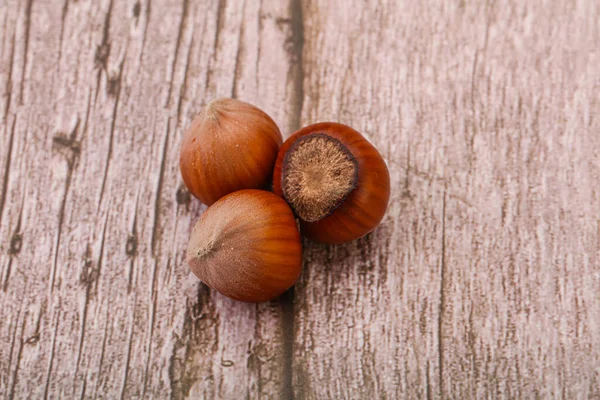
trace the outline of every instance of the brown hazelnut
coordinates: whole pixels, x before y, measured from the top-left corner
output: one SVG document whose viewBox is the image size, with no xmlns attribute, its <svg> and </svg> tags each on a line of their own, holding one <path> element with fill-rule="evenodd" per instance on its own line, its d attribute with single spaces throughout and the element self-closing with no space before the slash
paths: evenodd
<svg viewBox="0 0 600 400">
<path fill-rule="evenodd" d="M 258 190 L 243 190 L 226 195 L 208 208 L 198 221 L 192 233 L 187 252 L 187 262 L 196 276 L 210 287 L 233 299 L 249 302 L 260 302 L 269 300 L 281 294 L 295 283 L 300 274 L 302 261 L 302 250 L 300 236 L 293 213 L 287 203 L 278 196 L 270 192 Z"/>
<path fill-rule="evenodd" d="M 182 142 L 180 156 L 180 170 L 184 183 L 192 194 L 205 204 L 210 205 L 225 195 L 238 190 L 267 188 L 271 180 L 273 167 L 278 150 L 282 143 L 282 136 L 275 122 L 265 113 L 253 105 L 235 99 L 223 98 L 209 102 L 195 119 L 185 134 Z"/>
<path fill-rule="evenodd" d="M 337 123 L 318 123 L 301 129 L 292 135 L 280 148 L 275 165 L 273 177 L 273 191 L 287 201 L 300 221 L 302 234 L 317 241 L 334 244 L 350 241 L 361 237 L 372 231 L 381 221 L 387 208 L 390 194 L 390 177 L 386 164 L 377 149 L 357 131 L 345 125 Z"/>
</svg>

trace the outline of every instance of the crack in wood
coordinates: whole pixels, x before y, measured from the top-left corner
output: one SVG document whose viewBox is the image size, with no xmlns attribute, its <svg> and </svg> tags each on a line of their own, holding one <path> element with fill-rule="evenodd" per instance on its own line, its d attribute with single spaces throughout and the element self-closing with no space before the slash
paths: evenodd
<svg viewBox="0 0 600 400">
<path fill-rule="evenodd" d="M 62 50 L 64 38 L 64 31 L 66 23 L 65 24 L 67 14 L 68 12 L 69 4 L 69 0 L 65 0 L 65 1 L 63 5 L 61 16 L 60 33 L 59 37 L 58 54 L 56 63 L 57 69 L 57 70 L 60 69 L 60 64 L 62 57 Z"/>
<path fill-rule="evenodd" d="M 110 53 L 110 48 L 111 48 L 109 39 L 110 23 L 113 5 L 113 0 L 110 0 L 103 27 L 102 34 L 102 39 L 100 45 L 97 46 L 95 56 L 95 64 L 99 69 L 97 77 L 96 98 L 100 87 L 100 82 L 102 71 L 107 71 L 108 60 Z"/>
<path fill-rule="evenodd" d="M 258 13 L 259 19 L 258 23 L 258 27 L 259 33 L 257 37 L 257 55 L 254 67 L 254 71 L 260 71 L 259 66 L 260 68 L 260 63 L 262 52 L 262 43 L 263 21 L 262 11 L 263 9 L 263 0 L 259 0 Z M 256 88 L 260 88 L 259 79 L 259 74 L 257 73 L 255 77 L 255 81 L 254 84 Z"/>
<path fill-rule="evenodd" d="M 121 81 L 121 76 L 120 72 L 119 74 L 108 77 L 106 89 L 108 96 L 114 97 L 120 91 Z"/>
<path fill-rule="evenodd" d="M 99 69 L 98 82 L 98 87 L 100 86 L 99 83 L 100 75 L 102 71 L 106 71 L 111 48 L 110 42 L 103 40 L 100 45 L 97 46 L 94 60 L 96 65 Z"/>
<path fill-rule="evenodd" d="M 207 343 L 206 336 L 210 339 L 210 343 L 214 343 L 213 348 L 218 342 L 218 329 L 219 319 L 209 288 L 199 282 L 195 301 L 190 299 L 186 307 L 181 335 L 176 340 L 169 362 L 169 377 L 173 399 L 178 400 L 188 398 L 194 384 L 199 380 L 204 379 L 214 384 L 214 375 L 202 376 L 200 371 L 194 366 L 198 353 L 206 351 L 205 347 Z"/>
<path fill-rule="evenodd" d="M 85 396 L 85 394 L 87 386 L 87 379 L 83 379 L 82 388 L 81 397 L 80 395 L 80 400 L 84 400 Z"/>
<path fill-rule="evenodd" d="M 108 4 L 108 10 L 106 13 L 106 17 L 104 20 L 104 25 L 102 28 L 102 44 L 104 44 L 108 43 L 108 36 L 110 32 L 110 19 L 112 12 L 113 4 L 113 0 L 109 0 L 111 1 Z"/>
<path fill-rule="evenodd" d="M 100 195 L 98 203 L 98 209 L 101 206 L 103 198 L 109 169 L 112 155 L 114 138 L 115 129 L 118 109 L 121 91 L 121 85 L 119 84 L 115 89 L 114 97 L 115 97 L 110 127 L 109 140 L 107 154 L 106 159 L 106 163 L 101 186 L 100 191 Z M 124 57 L 120 64 L 118 76 L 118 80 L 120 81 L 123 73 L 125 59 Z"/>
<path fill-rule="evenodd" d="M 176 66 L 184 30 L 188 13 L 189 4 L 189 0 L 183 0 L 182 7 L 182 13 L 180 22 L 176 41 L 175 52 L 172 63 L 171 68 L 171 77 L 166 99 L 167 101 L 166 105 L 168 108 L 171 103 L 171 97 Z"/>
<path fill-rule="evenodd" d="M 177 110 L 176 117 L 177 115 L 176 123 L 178 127 L 181 123 L 181 109 L 185 95 L 186 91 L 188 77 L 188 73 L 192 51 L 194 44 L 194 27 L 192 24 L 192 38 L 189 46 L 185 64 L 184 69 L 183 81 L 180 90 L 177 103 Z"/>
<path fill-rule="evenodd" d="M 127 241 L 125 250 L 127 255 L 130 259 L 128 274 L 128 281 L 127 290 L 130 294 L 134 288 L 133 285 L 135 260 L 137 253 L 137 224 L 139 200 L 139 192 L 137 193 L 133 220 L 132 227 L 132 232 L 129 236 Z"/>
<path fill-rule="evenodd" d="M 110 319 L 109 316 L 109 312 L 110 304 L 109 304 L 104 318 L 105 322 L 103 332 L 103 337 L 99 361 L 98 365 L 97 370 L 101 372 L 103 364 L 106 351 L 106 345 L 109 334 L 108 329 L 108 323 Z M 97 383 L 95 389 L 95 393 L 93 398 L 98 398 L 98 389 L 99 383 Z M 83 386 L 82 390 L 81 399 L 85 398 L 86 386 Z"/>
<path fill-rule="evenodd" d="M 147 357 L 145 362 L 144 371 L 144 375 L 142 389 L 142 393 L 141 397 L 145 398 L 149 373 L 150 363 L 152 356 L 152 348 L 157 304 L 157 277 L 158 261 L 156 258 L 153 264 L 151 285 L 150 287 L 152 300 L 151 305 L 149 325 L 149 332 L 147 344 Z"/>
<path fill-rule="evenodd" d="M 161 198 L 163 186 L 164 174 L 165 173 L 170 131 L 171 120 L 169 119 L 166 125 L 166 129 L 164 141 L 162 145 L 162 151 L 160 168 L 157 185 L 154 206 L 154 217 L 151 240 L 151 251 L 153 256 L 156 257 L 157 244 L 160 238 L 160 212 Z"/>
<path fill-rule="evenodd" d="M 73 383 L 73 397 L 75 394 L 77 377 L 81 360 L 87 323 L 88 306 L 90 298 L 90 294 L 93 284 L 98 281 L 99 273 L 97 268 L 95 269 L 93 265 L 92 254 L 92 250 L 90 244 L 88 243 L 83 259 L 83 267 L 80 278 L 80 282 L 85 286 L 85 293 L 84 308 L 83 306 L 81 321 L 77 355 Z"/>
<path fill-rule="evenodd" d="M 294 387 L 294 382 L 293 378 L 294 374 L 294 340 L 296 332 L 295 331 L 295 295 L 294 297 L 295 290 L 293 286 L 281 296 L 280 301 L 282 305 L 283 318 L 282 319 L 283 343 L 283 378 L 284 380 L 281 387 L 281 398 L 292 400 L 295 398 Z"/>
<path fill-rule="evenodd" d="M 6 268 L 6 272 L 2 288 L 3 292 L 7 292 L 10 278 L 11 277 L 12 269 L 13 257 L 9 257 L 9 259 Z"/>
<path fill-rule="evenodd" d="M 17 231 L 17 232 L 13 233 L 12 238 L 11 236 L 10 246 L 8 251 L 9 255 L 14 256 L 18 255 L 20 253 L 22 245 L 22 241 L 23 235 Z"/>
<path fill-rule="evenodd" d="M 8 184 L 10 176 L 10 170 L 13 150 L 16 121 L 17 118 L 15 116 L 12 126 L 8 146 L 3 178 L 2 189 L 0 193 L 0 226 L 2 226 L 2 221 L 4 209 L 8 192 Z"/>
<path fill-rule="evenodd" d="M 19 341 L 19 346 L 16 357 L 16 364 L 15 369 L 12 375 L 12 380 L 8 397 L 10 399 L 14 399 L 15 390 L 18 383 L 20 365 L 22 360 L 22 354 L 25 343 L 24 338 L 24 334 L 27 324 L 27 318 L 28 312 L 26 311 L 24 316 L 22 320 L 22 324 L 21 335 Z M 25 302 L 21 302 L 21 309 L 19 313 L 21 315 L 23 304 Z M 17 327 L 19 326 L 17 318 Z M 11 350 L 11 359 L 12 357 L 12 348 Z M 16 327 L 15 332 L 16 334 Z M 14 348 L 14 341 L 13 346 Z M 9 366 L 10 369 L 10 363 Z"/>
<path fill-rule="evenodd" d="M 125 249 L 127 256 L 131 257 L 135 257 L 137 253 L 137 249 L 138 243 L 137 234 L 134 228 L 134 232 L 131 234 L 129 236 L 126 243 L 126 249 Z"/>
<path fill-rule="evenodd" d="M 60 247 L 62 230 L 67 201 L 73 173 L 75 167 L 79 158 L 80 152 L 80 143 L 75 140 L 79 126 L 80 121 L 78 117 L 75 125 L 68 138 L 59 134 L 53 138 L 53 147 L 64 155 L 67 162 L 67 172 L 63 194 L 58 216 L 58 224 L 54 250 L 54 257 L 50 275 L 50 281 L 49 290 L 51 294 L 54 289 L 56 272 L 58 265 L 58 255 Z M 67 152 L 63 151 L 68 148 Z"/>
<path fill-rule="evenodd" d="M 139 0 L 137 0 L 134 5 L 133 9 L 132 10 L 132 14 L 134 18 L 135 20 L 136 18 L 136 25 L 139 20 L 139 18 L 141 11 L 141 4 Z"/>
<path fill-rule="evenodd" d="M 431 400 L 432 398 L 431 388 L 430 375 L 430 370 L 429 372 L 430 366 L 429 361 L 427 361 L 426 364 L 426 382 L 425 386 L 426 398 L 427 400 Z"/>
<path fill-rule="evenodd" d="M 142 64 L 145 49 L 148 31 L 148 27 L 150 22 L 151 8 L 151 0 L 147 0 L 146 6 L 145 9 L 146 9 L 145 16 L 145 24 L 143 33 L 142 38 L 142 42 L 141 46 L 139 60 L 138 58 L 139 64 L 137 65 L 141 66 Z"/>
<path fill-rule="evenodd" d="M 189 206 L 191 202 L 191 195 L 189 191 L 185 185 L 181 183 L 176 193 L 176 201 L 178 205 L 180 205 L 185 206 L 187 211 L 189 211 Z"/>
<path fill-rule="evenodd" d="M 131 320 L 129 330 L 129 336 L 127 344 L 126 357 L 125 368 L 124 370 L 122 383 L 120 393 L 120 397 L 122 400 L 125 396 L 125 393 L 127 386 L 128 377 L 130 366 L 132 348 L 132 344 L 135 325 L 135 315 L 137 303 L 137 293 L 135 293 L 133 301 L 133 308 L 131 314 Z"/>
<path fill-rule="evenodd" d="M 240 25 L 239 33 L 237 41 L 238 43 L 235 59 L 234 70 L 232 82 L 232 88 L 231 97 L 237 100 L 238 96 L 238 81 L 241 76 L 242 68 L 242 63 L 240 62 L 244 49 L 243 41 L 245 29 L 245 19 L 243 18 L 245 14 L 242 14 L 242 21 Z M 240 8 L 245 11 L 246 0 L 244 0 Z"/>
<path fill-rule="evenodd" d="M 88 100 L 86 104 L 86 110 L 83 124 L 81 137 L 79 142 L 82 143 L 86 137 L 86 135 L 88 131 L 88 125 L 90 110 L 92 108 L 91 105 L 92 91 L 88 92 Z"/>
<path fill-rule="evenodd" d="M 224 23 L 225 16 L 227 4 L 227 0 L 218 0 L 217 5 L 217 11 L 216 26 L 213 43 L 213 50 L 211 63 L 208 65 L 206 76 L 205 84 L 205 88 L 206 92 L 214 96 L 216 93 L 210 93 L 209 87 L 212 82 L 213 69 L 213 65 L 210 65 L 215 63 L 217 59 L 217 55 L 220 47 L 219 42 Z"/>
<path fill-rule="evenodd" d="M 44 399 L 48 399 L 48 391 L 50 386 L 50 382 L 52 375 L 52 371 L 54 360 L 56 345 L 56 340 L 60 318 L 60 299 L 59 302 L 56 313 L 56 321 L 53 334 L 52 340 L 50 357 L 47 370 L 44 391 Z"/>
<path fill-rule="evenodd" d="M 14 322 L 14 328 L 12 331 L 10 349 L 8 358 L 8 362 L 6 364 L 6 371 L 4 374 L 8 381 L 10 378 L 10 371 L 12 366 L 13 356 L 16 341 L 17 331 L 20 325 L 19 320 L 21 316 L 22 311 L 24 302 L 21 303 Z M 9 381 L 6 383 L 8 384 L 11 382 Z M 9 324 L 9 329 L 11 327 Z M 12 319 L 11 324 L 12 326 Z"/>
<path fill-rule="evenodd" d="M 4 113 L 4 118 L 5 124 L 7 120 L 12 99 L 12 90 L 13 84 L 12 79 L 14 59 L 16 43 L 16 32 L 12 35 L 11 45 L 11 49 L 10 56 L 8 64 L 8 69 L 7 73 L 8 79 L 6 86 L 6 93 L 5 91 L 6 101 Z"/>
<path fill-rule="evenodd" d="M 446 196 L 446 192 L 444 191 L 442 203 L 442 223 L 441 252 L 440 275 L 440 295 L 438 317 L 438 329 L 437 333 L 438 345 L 438 369 L 439 389 L 441 398 L 445 398 L 444 391 L 444 386 L 445 382 L 444 375 L 444 344 L 443 327 L 446 302 L 445 296 L 446 274 Z"/>
<path fill-rule="evenodd" d="M 33 0 L 27 0 L 25 8 L 25 32 L 24 49 L 22 69 L 22 78 L 20 82 L 20 87 L 19 104 L 23 105 L 24 84 L 26 80 L 26 72 L 28 60 L 28 55 L 30 35 L 31 19 L 32 6 Z"/>
<path fill-rule="evenodd" d="M 289 132 L 293 132 L 301 127 L 303 106 L 305 94 L 304 91 L 304 82 L 305 68 L 303 60 L 303 56 L 305 40 L 302 0 L 292 0 L 290 3 L 291 27 L 289 36 L 285 44 L 286 51 L 288 52 L 290 69 L 288 79 L 292 82 L 293 88 L 293 95 L 290 113 Z"/>
<path fill-rule="evenodd" d="M 22 230 L 21 225 L 22 223 L 23 211 L 25 203 L 25 194 L 23 194 L 18 218 L 16 226 L 12 237 L 10 246 L 9 251 L 9 260 L 6 268 L 6 272 L 3 283 L 2 288 L 3 292 L 7 293 L 10 277 L 11 277 L 13 260 L 21 251 L 23 235 L 21 231 Z"/>
</svg>

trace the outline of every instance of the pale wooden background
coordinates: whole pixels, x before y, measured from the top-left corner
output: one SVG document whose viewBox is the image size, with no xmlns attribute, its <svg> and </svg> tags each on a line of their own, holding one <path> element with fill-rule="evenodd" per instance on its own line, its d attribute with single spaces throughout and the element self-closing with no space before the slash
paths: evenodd
<svg viewBox="0 0 600 400">
<path fill-rule="evenodd" d="M 225 399 L 566 398 L 600 398 L 600 4 L 595 0 L 412 1 L 306 0 L 1 0 L 0 5 L 0 398 L 221 398 Z M 344 122 L 365 133 L 388 160 L 393 186 L 389 211 L 380 229 L 356 243 L 333 247 L 306 242 L 304 272 L 297 286 L 279 300 L 259 305 L 235 303 L 199 284 L 182 262 L 190 229 L 204 208 L 187 193 L 178 174 L 178 153 L 183 130 L 204 103 L 217 96 L 233 96 L 256 104 L 273 116 L 286 137 L 302 125 L 329 120 Z"/>
</svg>

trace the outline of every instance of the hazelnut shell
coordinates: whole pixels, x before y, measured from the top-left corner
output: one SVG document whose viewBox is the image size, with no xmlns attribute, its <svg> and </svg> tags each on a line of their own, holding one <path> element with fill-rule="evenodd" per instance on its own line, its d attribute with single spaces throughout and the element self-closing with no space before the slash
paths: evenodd
<svg viewBox="0 0 600 400">
<path fill-rule="evenodd" d="M 274 162 L 279 148 L 282 143 L 282 136 L 275 122 L 265 113 L 253 105 L 234 99 L 225 98 L 212 101 L 199 113 L 185 133 L 181 146 L 180 157 L 180 171 L 185 184 L 193 195 L 206 205 L 210 205 L 225 195 L 241 189 L 266 189 L 270 184 Z"/>
<path fill-rule="evenodd" d="M 302 262 L 302 253 L 301 240 L 293 213 L 285 201 L 273 193 L 259 190 L 240 190 L 225 196 L 210 206 L 200 218 L 192 232 L 187 252 L 187 261 L 194 274 L 208 286 L 233 299 L 248 302 L 260 302 L 269 300 L 280 295 L 294 284 L 300 275 Z"/>
<path fill-rule="evenodd" d="M 280 148 L 275 165 L 273 177 L 273 192 L 284 198 L 289 202 L 299 218 L 302 234 L 314 240 L 332 244 L 342 243 L 357 239 L 367 234 L 377 227 L 385 215 L 389 200 L 390 192 L 390 176 L 385 162 L 376 148 L 360 133 L 348 126 L 339 123 L 327 122 L 307 126 L 294 133 Z M 333 139 L 341 144 L 346 151 L 350 153 L 358 168 L 355 182 L 348 194 L 324 217 L 315 221 L 308 221 L 301 218 L 293 205 L 294 201 L 285 195 L 283 178 L 286 168 L 294 168 L 286 164 L 286 156 L 297 141 L 311 135 L 322 135 Z"/>
</svg>

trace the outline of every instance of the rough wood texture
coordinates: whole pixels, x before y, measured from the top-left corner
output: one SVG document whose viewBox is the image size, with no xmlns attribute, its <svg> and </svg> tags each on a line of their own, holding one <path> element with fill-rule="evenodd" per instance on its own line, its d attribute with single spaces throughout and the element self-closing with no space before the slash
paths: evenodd
<svg viewBox="0 0 600 400">
<path fill-rule="evenodd" d="M 0 398 L 370 398 L 600 398 L 600 3 L 590 0 L 466 2 L 462 1 L 222 0 L 218 1 L 100 0 L 5 0 L 0 6 Z M 343 122 L 363 131 L 388 160 L 393 186 L 389 211 L 380 229 L 353 244 L 331 247 L 305 242 L 305 270 L 297 286 L 277 301 L 259 305 L 237 304 L 197 283 L 182 261 L 189 232 L 203 209 L 183 188 L 177 165 L 181 134 L 203 103 L 219 95 L 249 100 L 271 114 L 287 137 L 299 126 L 328 119 Z"/>
</svg>

